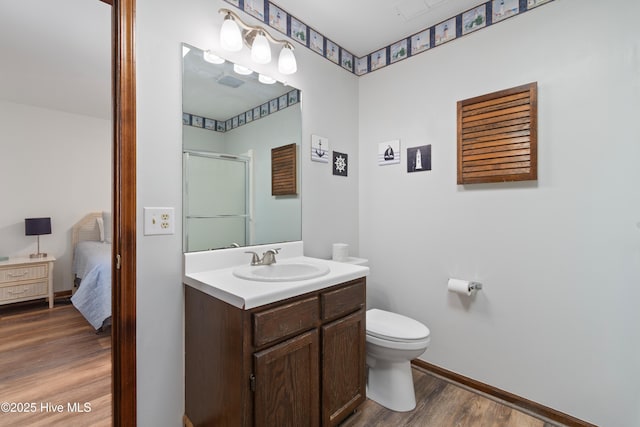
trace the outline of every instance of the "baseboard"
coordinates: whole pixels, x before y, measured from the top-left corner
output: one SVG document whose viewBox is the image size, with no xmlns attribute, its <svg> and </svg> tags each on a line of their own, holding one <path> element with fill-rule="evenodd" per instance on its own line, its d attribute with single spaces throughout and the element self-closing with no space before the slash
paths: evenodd
<svg viewBox="0 0 640 427">
<path fill-rule="evenodd" d="M 553 409 L 527 399 L 459 374 L 445 369 L 419 359 L 412 360 L 413 365 L 452 381 L 463 385 L 472 389 L 512 404 L 517 407 L 553 421 L 572 427 L 598 427 L 593 424 L 583 421 L 572 416 Z"/>
<path fill-rule="evenodd" d="M 72 291 L 70 290 L 66 290 L 64 291 L 60 291 L 54 292 L 54 299 L 63 298 L 67 298 L 72 296 Z"/>
</svg>

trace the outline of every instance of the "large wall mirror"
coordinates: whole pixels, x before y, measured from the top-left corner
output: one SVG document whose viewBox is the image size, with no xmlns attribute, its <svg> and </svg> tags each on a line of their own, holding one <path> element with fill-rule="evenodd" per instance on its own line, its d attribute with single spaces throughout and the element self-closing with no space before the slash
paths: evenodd
<svg viewBox="0 0 640 427">
<path fill-rule="evenodd" d="M 301 145 L 301 123 L 300 90 L 238 66 L 228 61 L 220 62 L 218 57 L 192 46 L 183 43 L 183 245 L 185 252 L 301 240 L 301 205 L 299 160 L 297 163 L 297 190 L 295 194 L 272 196 L 272 149 L 292 144 Z"/>
</svg>

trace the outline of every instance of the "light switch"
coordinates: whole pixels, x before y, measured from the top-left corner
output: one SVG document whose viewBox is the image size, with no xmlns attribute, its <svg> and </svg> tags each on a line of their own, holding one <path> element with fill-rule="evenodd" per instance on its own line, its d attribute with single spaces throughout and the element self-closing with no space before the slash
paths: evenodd
<svg viewBox="0 0 640 427">
<path fill-rule="evenodd" d="M 143 207 L 144 229 L 144 235 L 160 235 L 175 234 L 175 210 L 171 207 Z"/>
</svg>

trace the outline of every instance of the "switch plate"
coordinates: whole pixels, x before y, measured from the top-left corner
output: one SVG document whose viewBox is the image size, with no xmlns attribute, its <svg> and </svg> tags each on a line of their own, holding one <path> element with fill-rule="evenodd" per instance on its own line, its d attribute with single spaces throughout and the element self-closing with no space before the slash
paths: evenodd
<svg viewBox="0 0 640 427">
<path fill-rule="evenodd" d="M 144 235 L 166 235 L 175 233 L 175 210 L 171 207 L 143 207 L 144 229 Z"/>
</svg>

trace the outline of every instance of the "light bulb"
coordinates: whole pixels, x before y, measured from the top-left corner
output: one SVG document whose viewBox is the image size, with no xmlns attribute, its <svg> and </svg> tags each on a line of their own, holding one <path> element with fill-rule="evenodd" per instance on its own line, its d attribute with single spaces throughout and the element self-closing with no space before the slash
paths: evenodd
<svg viewBox="0 0 640 427">
<path fill-rule="evenodd" d="M 242 50 L 242 36 L 239 28 L 237 24 L 229 14 L 225 19 L 221 28 L 220 35 L 220 41 L 221 47 L 225 50 L 235 52 Z"/>
<path fill-rule="evenodd" d="M 259 64 L 268 64 L 271 60 L 271 52 L 268 40 L 260 30 L 256 36 L 252 44 L 251 53 L 251 57 L 253 61 Z"/>
<path fill-rule="evenodd" d="M 293 51 L 292 47 L 287 43 L 282 49 L 279 55 L 278 66 L 279 72 L 286 75 L 292 74 L 297 71 L 297 63 Z"/>
</svg>

